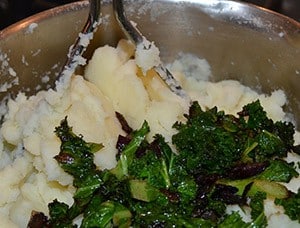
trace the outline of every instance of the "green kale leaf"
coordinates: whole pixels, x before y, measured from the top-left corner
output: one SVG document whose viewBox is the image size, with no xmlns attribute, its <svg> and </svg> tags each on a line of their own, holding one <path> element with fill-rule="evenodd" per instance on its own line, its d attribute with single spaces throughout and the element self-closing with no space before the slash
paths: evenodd
<svg viewBox="0 0 300 228">
<path fill-rule="evenodd" d="M 266 227 L 267 225 L 267 219 L 265 215 L 264 214 L 264 200 L 266 199 L 267 195 L 265 192 L 258 192 L 251 197 L 250 196 L 251 202 L 250 200 L 250 205 L 249 205 L 251 209 L 251 217 L 254 221 L 258 218 L 260 217 L 264 217 L 263 219 L 261 218 L 264 222 L 264 225 L 260 225 Z"/>
<path fill-rule="evenodd" d="M 293 220 L 297 220 L 300 224 L 300 188 L 299 188 L 297 193 L 291 193 L 289 197 L 286 199 L 276 199 L 275 202 L 276 205 L 280 205 L 284 207 L 285 213 L 286 214 Z"/>
<path fill-rule="evenodd" d="M 184 168 L 191 173 L 200 173 L 204 172 L 213 173 L 224 173 L 225 170 L 232 166 L 232 164 L 238 160 L 240 156 L 240 142 L 232 130 L 228 130 L 228 128 L 232 129 L 237 127 L 234 122 L 230 123 L 234 126 L 228 127 L 228 116 L 225 116 L 223 112 L 218 112 L 216 107 L 205 112 L 201 108 L 197 102 L 194 102 L 190 108 L 189 115 L 184 115 L 187 119 L 187 123 L 177 123 L 173 126 L 179 131 L 172 138 L 172 142 L 177 148 L 181 157 L 184 158 Z"/>
<path fill-rule="evenodd" d="M 290 164 L 283 160 L 280 159 L 270 160 L 270 164 L 258 177 L 258 178 L 267 180 L 271 181 L 282 182 L 288 183 L 293 177 L 298 177 L 299 175 L 295 168 L 292 166 L 295 164 Z"/>
<path fill-rule="evenodd" d="M 140 129 L 133 130 L 120 113 L 119 116 L 125 129 L 129 129 L 126 136 L 119 136 L 116 147 L 118 151 L 116 168 L 108 170 L 98 170 L 94 162 L 94 152 L 99 151 L 104 145 L 86 142 L 81 135 L 77 136 L 68 125 L 66 117 L 59 126 L 54 130 L 61 141 L 60 153 L 55 158 L 62 169 L 74 177 L 73 184 L 76 189 L 73 206 L 69 206 L 56 200 L 49 204 L 49 219 L 41 213 L 36 213 L 31 224 L 43 223 L 45 227 L 77 227 L 73 223 L 74 219 L 82 216 L 82 227 L 171 227 L 175 225 L 181 227 L 267 227 L 267 221 L 264 211 L 263 201 L 267 197 L 276 198 L 276 203 L 283 206 L 286 212 L 291 218 L 299 221 L 299 193 L 291 194 L 283 184 L 277 182 L 288 182 L 299 175 L 294 167 L 283 159 L 289 151 L 299 149 L 293 145 L 294 126 L 290 123 L 280 122 L 274 122 L 268 118 L 259 101 L 244 106 L 242 111 L 238 113 L 238 117 L 226 114 L 215 107 L 206 111 L 202 110 L 198 102 L 193 102 L 186 117 L 186 122 L 176 122 L 173 126 L 177 131 L 172 137 L 172 142 L 176 149 L 176 154 L 161 134 L 156 134 L 151 142 L 147 136 L 151 129 L 145 120 Z M 244 222 L 238 212 L 226 215 L 226 206 L 233 204 L 251 207 L 252 222 Z"/>
</svg>

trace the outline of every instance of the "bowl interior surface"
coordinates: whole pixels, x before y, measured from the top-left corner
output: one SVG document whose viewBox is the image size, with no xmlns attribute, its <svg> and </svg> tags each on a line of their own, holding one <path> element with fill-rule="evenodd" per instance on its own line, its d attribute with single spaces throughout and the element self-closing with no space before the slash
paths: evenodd
<svg viewBox="0 0 300 228">
<path fill-rule="evenodd" d="M 143 34 L 160 48 L 162 60 L 167 63 L 173 61 L 181 52 L 194 54 L 207 60 L 211 66 L 212 74 L 211 80 L 216 81 L 227 79 L 234 79 L 261 92 L 270 93 L 275 89 L 283 89 L 287 95 L 289 101 L 286 111 L 293 113 L 296 122 L 300 123 L 300 82 L 300 23 L 279 14 L 247 4 L 233 1 L 221 0 L 203 0 L 185 1 L 169 0 L 139 1 L 126 0 L 125 5 L 126 13 L 130 20 L 134 21 Z M 42 89 L 53 87 L 57 75 L 64 63 L 70 46 L 74 41 L 84 24 L 88 14 L 88 1 L 80 1 L 43 12 L 28 18 L 0 31 L 0 99 L 2 100 L 9 95 L 14 96 L 20 91 L 31 95 Z M 124 36 L 113 16 L 111 1 L 103 1 L 102 11 L 103 21 L 85 55 L 88 60 L 96 48 L 105 44 L 114 45 Z"/>
</svg>

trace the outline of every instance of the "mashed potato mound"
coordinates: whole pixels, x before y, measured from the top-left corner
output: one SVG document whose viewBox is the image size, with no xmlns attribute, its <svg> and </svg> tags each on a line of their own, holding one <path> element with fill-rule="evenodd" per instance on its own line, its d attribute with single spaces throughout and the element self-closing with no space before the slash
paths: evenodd
<svg viewBox="0 0 300 228">
<path fill-rule="evenodd" d="M 116 48 L 108 46 L 101 47 L 95 51 L 94 55 L 87 65 L 84 77 L 77 75 L 72 76 L 71 80 L 67 85 L 59 86 L 55 90 L 41 91 L 34 96 L 28 97 L 21 93 L 15 99 L 8 102 L 8 110 L 0 131 L 0 220 L 0 227 L 26 227 L 33 210 L 40 211 L 48 215 L 47 205 L 55 199 L 64 202 L 70 206 L 73 202 L 72 194 L 76 191 L 72 185 L 72 177 L 63 171 L 53 157 L 59 153 L 60 142 L 54 133 L 55 129 L 66 116 L 75 133 L 83 135 L 86 141 L 104 144 L 104 148 L 95 154 L 95 163 L 99 169 L 115 167 L 116 161 L 115 156 L 117 152 L 115 146 L 118 135 L 123 133 L 120 125 L 115 116 L 115 111 L 120 112 L 134 129 L 139 128 L 144 120 L 148 121 L 151 131 L 149 138 L 159 131 L 169 143 L 174 132 L 172 126 L 174 122 L 183 118 L 183 114 L 187 112 L 189 104 L 169 90 L 153 70 L 149 70 L 145 76 L 133 57 L 134 49 L 128 41 L 121 40 Z M 235 114 L 246 104 L 257 99 L 261 100 L 262 105 L 273 120 L 288 120 L 281 107 L 286 103 L 286 98 L 282 90 L 275 91 L 270 95 L 259 94 L 235 81 L 224 81 L 213 83 L 207 81 L 209 66 L 206 61 L 182 55 L 185 66 L 190 62 L 191 66 L 196 62 L 199 67 L 180 67 L 180 62 L 170 66 L 171 70 L 192 98 L 199 101 L 203 108 L 217 107 L 224 110 L 228 113 Z M 177 69 L 197 69 L 196 72 L 185 72 Z M 197 77 L 185 77 L 185 74 L 197 74 Z M 290 224 L 299 225 L 284 217 Z M 269 217 L 279 212 L 275 210 Z M 299 180 L 293 184 L 299 186 Z M 199 76 L 199 68 L 203 77 Z M 271 222 L 275 227 L 277 222 Z"/>
</svg>

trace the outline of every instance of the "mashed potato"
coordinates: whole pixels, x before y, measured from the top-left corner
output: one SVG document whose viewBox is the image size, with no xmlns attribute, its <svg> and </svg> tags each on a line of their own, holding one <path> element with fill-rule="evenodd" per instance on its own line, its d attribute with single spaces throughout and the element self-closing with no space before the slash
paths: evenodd
<svg viewBox="0 0 300 228">
<path fill-rule="evenodd" d="M 132 128 L 139 128 L 145 119 L 149 122 L 151 130 L 150 138 L 159 131 L 170 142 L 174 130 L 172 126 L 175 121 L 181 120 L 189 105 L 182 99 L 171 92 L 153 71 L 148 71 L 145 77 L 132 57 L 135 49 L 127 41 L 121 40 L 117 47 L 104 46 L 96 50 L 86 69 L 84 77 L 77 75 L 72 76 L 71 81 L 66 85 L 58 85 L 56 90 L 41 91 L 34 96 L 28 97 L 21 93 L 15 99 L 8 102 L 8 110 L 0 131 L 0 190 L 0 227 L 26 227 L 32 210 L 41 211 L 48 215 L 47 204 L 55 199 L 64 202 L 70 206 L 73 202 L 72 194 L 76 191 L 72 185 L 72 177 L 63 171 L 53 157 L 59 153 L 60 142 L 53 132 L 55 128 L 65 116 L 68 116 L 68 121 L 76 134 L 82 134 L 85 140 L 97 143 L 103 143 L 105 148 L 95 154 L 95 163 L 101 169 L 114 167 L 116 163 L 115 156 L 116 152 L 115 146 L 118 135 L 122 133 L 121 127 L 115 116 L 115 111 L 122 113 Z M 286 98 L 282 90 L 275 91 L 270 95 L 259 94 L 235 81 L 223 81 L 216 83 L 212 83 L 207 80 L 210 74 L 208 62 L 188 55 L 181 55 L 180 61 L 176 61 L 169 67 L 174 74 L 192 98 L 199 101 L 203 108 L 216 106 L 228 113 L 235 114 L 246 104 L 257 99 L 261 100 L 262 105 L 273 120 L 288 120 L 287 115 L 283 112 L 282 107 L 286 102 Z M 275 220 L 269 224 L 273 227 L 277 227 L 278 213 L 282 214 L 282 209 L 271 205 L 268 217 Z M 280 215 L 282 219 L 292 226 L 299 227 L 298 223 L 290 221 L 286 215 Z M 287 187 L 294 190 L 299 186 L 299 180 L 293 180 L 292 185 Z M 228 208 L 228 210 L 239 210 L 236 208 Z M 299 142 L 299 133 L 297 136 L 297 142 Z"/>
</svg>

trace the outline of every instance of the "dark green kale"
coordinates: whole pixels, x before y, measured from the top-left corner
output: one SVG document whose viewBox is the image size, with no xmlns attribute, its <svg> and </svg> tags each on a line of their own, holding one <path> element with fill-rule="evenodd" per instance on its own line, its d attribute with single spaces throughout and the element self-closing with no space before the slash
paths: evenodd
<svg viewBox="0 0 300 228">
<path fill-rule="evenodd" d="M 125 207 L 122 204 L 107 200 L 103 202 L 103 197 L 97 195 L 93 197 L 90 203 L 85 211 L 83 220 L 82 221 L 81 227 L 85 228 L 92 227 L 105 227 L 109 226 L 128 227 L 131 225 L 131 221 L 132 215 L 130 211 Z"/>
<path fill-rule="evenodd" d="M 267 197 L 267 195 L 265 192 L 261 192 L 257 191 L 252 197 L 250 197 L 251 200 L 249 205 L 251 209 L 251 217 L 253 220 L 254 221 L 259 218 L 261 222 L 260 227 L 266 227 L 267 225 L 267 219 L 264 213 L 264 201 Z"/>
<path fill-rule="evenodd" d="M 228 227 L 235 228 L 244 228 L 249 227 L 250 224 L 243 221 L 242 218 L 238 212 L 232 212 L 231 214 L 226 216 L 222 222 L 218 225 L 218 228 L 230 228 Z"/>
<path fill-rule="evenodd" d="M 242 218 L 238 212 L 232 212 L 231 214 L 226 216 L 224 220 L 218 225 L 218 228 L 261 228 L 266 227 L 266 223 L 265 225 L 266 220 L 265 216 L 262 215 L 262 214 L 256 218 L 256 219 L 251 222 L 244 222 L 242 219 Z"/>
<path fill-rule="evenodd" d="M 180 153 L 179 155 L 185 158 L 183 166 L 191 173 L 212 173 L 223 174 L 241 161 L 245 163 L 270 161 L 269 159 L 286 157 L 287 153 L 293 148 L 294 138 L 293 140 L 294 127 L 291 123 L 281 122 L 274 122 L 268 118 L 259 101 L 245 105 L 239 114 L 239 118 L 229 115 L 224 114 L 222 111 L 218 111 L 216 107 L 206 111 L 203 111 L 198 103 L 194 102 L 190 108 L 189 113 L 185 115 L 186 119 L 186 123 L 175 123 L 174 127 L 179 131 L 173 136 L 172 141 Z"/>
<path fill-rule="evenodd" d="M 232 212 L 231 214 L 226 216 L 223 220 L 223 221 L 219 223 L 217 227 L 220 228 L 262 228 L 267 227 L 267 219 L 263 212 L 256 215 L 252 222 L 246 222 L 242 220 L 242 218 L 238 212 Z M 261 203 L 257 203 L 260 205 L 261 205 Z"/>
<path fill-rule="evenodd" d="M 266 227 L 267 221 L 264 213 L 263 200 L 267 197 L 276 198 L 277 204 L 283 205 L 291 218 L 299 220 L 299 194 L 291 194 L 280 182 L 288 182 L 299 175 L 293 164 L 286 163 L 283 159 L 289 151 L 297 149 L 293 145 L 294 126 L 290 123 L 280 122 L 274 122 L 268 118 L 260 103 L 256 101 L 245 106 L 238 116 L 228 115 L 216 108 L 203 111 L 198 103 L 194 102 L 185 116 L 186 122 L 173 124 L 178 133 L 173 135 L 172 141 L 177 150 L 175 154 L 162 135 L 156 134 L 151 142 L 147 137 L 151 129 L 145 120 L 140 129 L 134 130 L 128 125 L 124 117 L 118 112 L 118 119 L 127 135 L 119 137 L 117 145 L 118 153 L 116 167 L 110 170 L 98 170 L 94 162 L 94 153 L 102 148 L 102 144 L 97 144 L 85 142 L 82 136 L 78 136 L 73 133 L 65 118 L 55 132 L 61 141 L 60 153 L 55 157 L 62 169 L 74 177 L 73 185 L 77 188 L 74 197 L 74 203 L 71 207 L 56 200 L 49 204 L 49 218 L 38 212 L 31 220 L 32 224 L 42 224 L 46 227 L 75 227 L 73 220 L 79 216 L 83 217 L 81 227 L 171 227 L 175 225 L 179 227 Z M 238 213 L 226 214 L 226 206 L 233 204 L 251 207 L 252 222 L 248 223 L 244 222 Z"/>
<path fill-rule="evenodd" d="M 104 147 L 100 144 L 88 143 L 83 140 L 82 136 L 78 136 L 73 133 L 72 128 L 68 124 L 66 117 L 61 123 L 61 125 L 55 129 L 55 133 L 60 139 L 62 143 L 60 148 L 60 152 L 55 158 L 63 169 L 74 177 L 73 184 L 77 189 L 74 195 L 74 204 L 70 208 L 66 205 L 57 201 L 49 204 L 50 222 L 54 227 L 72 227 L 72 220 L 84 211 L 85 207 L 89 204 L 95 192 L 102 184 L 101 175 L 96 169 L 93 152 L 94 152 Z"/>
<path fill-rule="evenodd" d="M 270 165 L 264 171 L 264 172 L 259 175 L 259 178 L 262 179 L 279 182 L 283 182 L 288 183 L 294 177 L 296 177 L 296 179 L 299 175 L 297 171 L 295 170 L 294 165 L 293 163 L 290 164 L 283 160 L 279 159 L 275 159 L 275 160 L 270 161 Z"/>
<path fill-rule="evenodd" d="M 50 225 L 50 227 L 62 227 L 60 228 L 67 227 L 76 227 L 74 226 L 73 225 L 73 220 L 77 215 L 78 214 L 74 215 L 75 214 L 69 216 L 69 207 L 67 204 L 54 200 L 53 202 L 48 205 L 49 211 L 50 219 L 48 222 Z"/>
<path fill-rule="evenodd" d="M 242 130 L 247 132 L 246 148 L 243 153 L 243 159 L 247 160 L 250 158 L 255 161 L 263 161 L 271 159 L 275 157 L 286 157 L 287 153 L 292 149 L 294 142 L 293 136 L 295 132 L 293 124 L 279 121 L 274 123 L 272 120 L 267 117 L 267 113 L 265 112 L 260 104 L 259 100 L 256 101 L 244 106 L 242 111 L 238 113 L 240 117 L 239 120 L 244 125 Z"/>
<path fill-rule="evenodd" d="M 288 182 L 294 177 L 299 175 L 293 166 L 282 160 L 293 147 L 294 126 L 290 123 L 282 122 L 274 122 L 268 118 L 258 100 L 243 107 L 242 111 L 238 113 L 239 119 L 231 115 L 226 115 L 221 111 L 214 108 L 207 111 L 203 111 L 197 102 L 193 103 L 186 117 L 186 123 L 175 123 L 174 126 L 178 131 L 172 138 L 173 142 L 179 152 L 179 161 L 174 163 L 192 175 L 198 175 L 203 174 L 208 175 L 215 174 L 219 175 L 215 184 L 232 186 L 235 191 L 224 193 L 219 193 L 217 199 L 230 204 L 230 200 L 242 205 L 246 197 L 252 197 L 254 200 L 261 191 L 269 197 L 284 199 L 288 197 L 289 193 L 287 189 L 281 184 L 276 182 Z M 264 214 L 258 214 L 254 219 L 258 219 L 261 224 L 265 224 L 265 218 Z M 257 199 L 251 202 L 258 202 Z M 211 187 L 209 193 L 212 193 Z"/>
<path fill-rule="evenodd" d="M 288 183 L 293 177 L 298 177 L 299 175 L 293 166 L 293 164 L 290 164 L 283 160 L 277 159 L 273 160 L 270 160 L 269 165 L 265 166 L 264 164 L 254 164 L 254 168 L 260 172 L 251 172 L 251 166 L 245 170 L 255 175 L 249 176 L 244 175 L 243 174 L 244 178 L 230 178 L 232 174 L 229 175 L 229 178 L 222 178 L 218 180 L 218 183 L 234 187 L 238 189 L 237 194 L 241 196 L 246 193 L 250 197 L 254 197 L 257 193 L 262 192 L 266 193 L 270 197 L 283 199 L 288 197 L 289 193 L 287 188 L 279 182 L 284 182 Z M 239 172 L 238 177 L 241 177 L 243 170 L 239 169 L 232 169 Z"/>
<path fill-rule="evenodd" d="M 171 184 L 169 173 L 169 168 L 171 164 L 170 163 L 172 158 L 166 157 L 171 153 L 173 153 L 167 144 L 163 140 L 162 136 L 157 135 L 154 141 L 145 148 L 144 149 L 143 154 L 139 155 L 138 159 L 133 159 L 132 164 L 128 168 L 128 174 L 140 180 L 144 180 L 147 179 L 147 182 L 154 187 L 159 188 L 169 188 Z M 163 153 L 163 148 L 166 148 L 166 153 Z"/>
<path fill-rule="evenodd" d="M 71 129 L 68 125 L 66 117 L 62 122 L 60 126 L 56 128 L 55 132 L 62 142 L 59 155 L 55 156 L 55 158 L 63 169 L 74 177 L 73 185 L 78 188 L 75 196 L 82 198 L 89 195 L 93 193 L 94 189 L 97 189 L 101 183 L 98 172 L 96 172 L 96 167 L 94 163 L 94 159 L 93 152 L 97 151 L 104 146 L 100 144 L 88 143 L 84 141 L 82 136 L 76 136 L 72 131 L 72 127 Z"/>
<path fill-rule="evenodd" d="M 290 164 L 283 160 L 277 159 L 270 161 L 266 167 L 260 165 L 254 164 L 254 168 L 259 169 L 257 170 L 261 171 L 256 173 L 251 171 L 249 173 L 256 174 L 248 177 L 243 174 L 244 178 L 222 178 L 218 180 L 218 183 L 234 187 L 238 189 L 237 194 L 241 196 L 246 193 L 250 198 L 260 192 L 264 192 L 270 197 L 283 199 L 289 197 L 289 192 L 287 188 L 279 182 L 284 182 L 288 183 L 293 177 L 298 177 L 299 175 L 293 166 L 293 164 Z M 236 171 L 243 172 L 241 169 L 233 169 Z M 249 172 L 249 168 L 245 170 Z M 239 173 L 238 177 L 242 176 Z M 262 170 L 261 167 L 265 167 Z"/>
<path fill-rule="evenodd" d="M 256 101 L 248 104 L 243 107 L 241 112 L 238 113 L 239 116 L 242 117 L 242 121 L 245 126 L 245 129 L 249 129 L 254 131 L 257 132 L 261 131 L 261 129 L 265 129 L 266 130 L 271 131 L 273 127 L 273 121 L 267 117 L 267 113 L 263 110 L 263 108 L 260 104 L 259 100 Z"/>
<path fill-rule="evenodd" d="M 179 131 L 172 138 L 173 145 L 176 145 L 183 162 L 182 166 L 191 173 L 217 173 L 221 174 L 239 159 L 241 154 L 240 147 L 241 143 L 235 133 L 239 126 L 235 123 L 236 119 L 232 116 L 225 116 L 223 112 L 218 112 L 216 107 L 205 112 L 201 108 L 197 102 L 194 102 L 190 108 L 189 115 L 184 115 L 187 119 L 186 123 L 177 123 L 173 126 Z"/>
<path fill-rule="evenodd" d="M 290 196 L 286 199 L 276 199 L 275 202 L 276 205 L 280 205 L 284 207 L 285 211 L 285 213 L 293 220 L 297 220 L 300 224 L 300 188 L 299 188 L 297 193 L 290 193 Z"/>
<path fill-rule="evenodd" d="M 104 147 L 100 144 L 97 144 L 85 142 L 82 136 L 77 136 L 73 133 L 72 128 L 68 126 L 67 117 L 62 121 L 60 126 L 56 128 L 55 132 L 62 142 L 59 154 L 55 158 L 63 169 L 74 177 L 73 184 L 77 189 L 74 195 L 74 204 L 70 207 L 64 203 L 55 200 L 48 205 L 50 218 L 44 222 L 43 226 L 48 227 L 77 227 L 73 224 L 73 220 L 83 213 L 82 227 L 105 227 L 111 224 L 114 226 L 127 227 L 131 224 L 131 212 L 121 203 L 130 197 L 130 192 L 125 182 L 117 180 L 116 176 L 107 171 L 101 171 L 97 170 L 94 161 L 94 152 Z M 34 215 L 31 220 L 35 220 Z"/>
<path fill-rule="evenodd" d="M 149 133 L 150 129 L 148 123 L 145 121 L 140 129 L 132 132 L 130 143 L 124 147 L 122 152 L 119 158 L 117 165 L 112 171 L 119 179 L 126 178 L 127 175 L 128 177 L 128 168 L 134 160 L 135 154 L 140 147 L 145 141 L 146 135 Z"/>
</svg>

